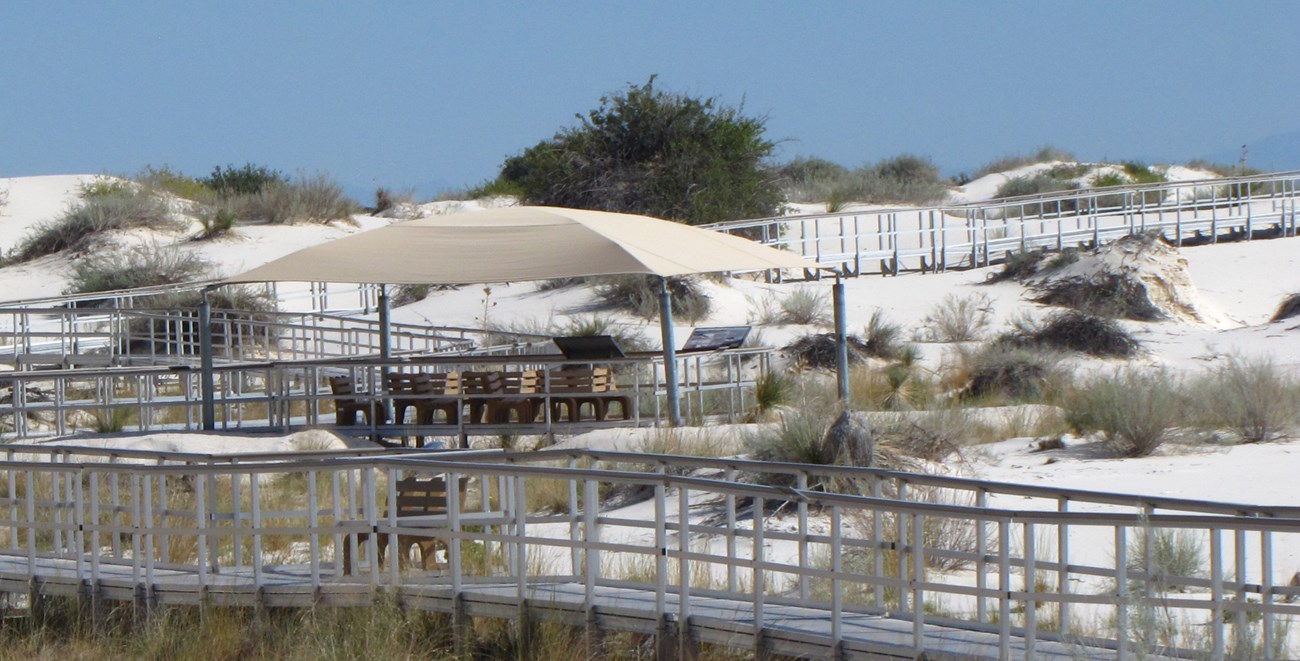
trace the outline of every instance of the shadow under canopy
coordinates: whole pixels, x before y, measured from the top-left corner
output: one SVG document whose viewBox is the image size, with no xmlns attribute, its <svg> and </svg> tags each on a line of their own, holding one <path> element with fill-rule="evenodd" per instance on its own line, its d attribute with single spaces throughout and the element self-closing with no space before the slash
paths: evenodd
<svg viewBox="0 0 1300 661">
<path fill-rule="evenodd" d="M 406 284 L 457 285 L 526 281 L 604 275 L 644 274 L 660 277 L 661 327 L 670 420 L 675 427 L 680 425 L 670 294 L 664 284 L 667 277 L 718 272 L 822 268 L 792 252 L 774 249 L 744 238 L 641 215 L 550 207 L 519 206 L 430 217 L 397 223 L 300 250 L 224 280 L 220 284 L 283 281 L 349 283 L 384 285 Z M 209 429 L 216 426 L 212 395 L 211 342 L 203 340 L 204 426 Z M 387 296 L 381 296 L 380 319 L 384 339 L 388 334 Z M 387 342 L 382 340 L 381 351 L 387 357 Z M 206 293 L 200 314 L 207 312 Z"/>
</svg>

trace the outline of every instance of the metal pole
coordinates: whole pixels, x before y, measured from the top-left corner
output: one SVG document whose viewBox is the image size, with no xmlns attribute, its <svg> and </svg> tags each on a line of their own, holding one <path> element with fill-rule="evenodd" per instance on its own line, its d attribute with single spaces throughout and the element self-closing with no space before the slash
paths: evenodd
<svg viewBox="0 0 1300 661">
<path fill-rule="evenodd" d="M 682 424 L 680 409 L 675 348 L 675 341 L 671 305 L 671 295 L 668 288 L 668 282 L 666 277 L 660 277 L 660 283 L 661 333 L 662 337 L 665 381 L 666 381 L 669 418 L 670 425 L 679 428 Z"/>
<path fill-rule="evenodd" d="M 215 383 L 213 361 L 213 346 L 211 330 L 211 308 L 208 294 L 214 288 L 204 288 L 202 292 L 199 308 L 199 326 L 201 361 L 202 421 L 204 430 L 216 430 L 214 395 Z"/>
<path fill-rule="evenodd" d="M 838 396 L 842 403 L 847 403 L 849 396 L 848 360 L 847 345 L 847 330 L 845 294 L 845 290 L 840 272 L 836 271 L 836 278 L 833 288 L 833 309 L 836 340 L 836 365 Z"/>
<path fill-rule="evenodd" d="M 380 283 L 378 297 L 379 347 L 380 356 L 384 362 L 381 372 L 381 388 L 387 390 L 387 376 L 390 368 L 387 362 L 392 358 L 391 339 L 390 299 L 385 285 Z M 391 420 L 393 409 L 391 400 L 386 398 L 381 401 L 383 421 Z M 398 425 L 403 421 L 394 420 Z"/>
</svg>

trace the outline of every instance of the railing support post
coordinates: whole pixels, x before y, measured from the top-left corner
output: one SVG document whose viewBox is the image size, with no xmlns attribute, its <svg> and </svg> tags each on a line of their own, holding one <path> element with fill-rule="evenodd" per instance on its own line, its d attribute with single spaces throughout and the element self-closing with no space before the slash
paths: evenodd
<svg viewBox="0 0 1300 661">
<path fill-rule="evenodd" d="M 664 362 L 664 372 L 667 391 L 667 400 L 670 426 L 679 428 L 682 424 L 679 397 L 673 321 L 671 306 L 671 294 L 668 288 L 668 280 L 663 276 L 660 280 L 660 298 L 661 328 Z"/>
<path fill-rule="evenodd" d="M 847 344 L 846 295 L 840 272 L 836 270 L 835 281 L 833 288 L 833 309 L 836 339 L 835 344 L 837 387 L 838 396 L 841 404 L 847 406 L 849 397 L 848 361 Z"/>
<path fill-rule="evenodd" d="M 200 358 L 202 401 L 202 421 L 204 430 L 215 430 L 216 426 L 215 415 L 215 384 L 213 360 L 213 344 L 211 330 L 211 307 L 208 295 L 212 288 L 205 288 L 202 292 L 198 310 L 201 360 Z"/>
</svg>

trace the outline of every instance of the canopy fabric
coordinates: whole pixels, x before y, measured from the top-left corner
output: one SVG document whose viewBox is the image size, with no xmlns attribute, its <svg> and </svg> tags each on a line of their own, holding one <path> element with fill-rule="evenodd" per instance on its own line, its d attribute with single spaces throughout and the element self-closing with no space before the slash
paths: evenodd
<svg viewBox="0 0 1300 661">
<path fill-rule="evenodd" d="M 471 284 L 617 274 L 644 274 L 671 276 L 700 273 L 788 268 L 816 268 L 820 266 L 790 252 L 777 250 L 746 239 L 645 216 L 565 208 L 520 206 L 410 220 L 375 229 L 302 250 L 223 280 L 227 283 L 286 281 L 385 284 Z"/>
</svg>

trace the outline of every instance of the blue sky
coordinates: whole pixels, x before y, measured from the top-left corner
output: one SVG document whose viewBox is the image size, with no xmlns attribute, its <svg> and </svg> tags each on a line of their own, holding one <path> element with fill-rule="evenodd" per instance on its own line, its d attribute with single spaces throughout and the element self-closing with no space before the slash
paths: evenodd
<svg viewBox="0 0 1300 661">
<path fill-rule="evenodd" d="M 148 163 L 203 176 L 216 164 L 253 162 L 287 171 L 328 172 L 364 202 L 378 185 L 425 195 L 490 179 L 504 158 L 575 123 L 574 115 L 593 108 L 601 95 L 658 74 L 660 88 L 717 98 L 767 118 L 769 137 L 780 141 L 778 160 L 810 154 L 853 166 L 905 152 L 928 156 L 948 174 L 1050 142 L 1088 159 L 1127 158 L 1166 162 L 1234 152 L 1238 145 L 1300 130 L 1297 41 L 1300 3 L 1252 1 L 714 2 L 333 2 L 15 1 L 0 6 L 0 176 L 94 172 L 133 173 Z"/>
</svg>

